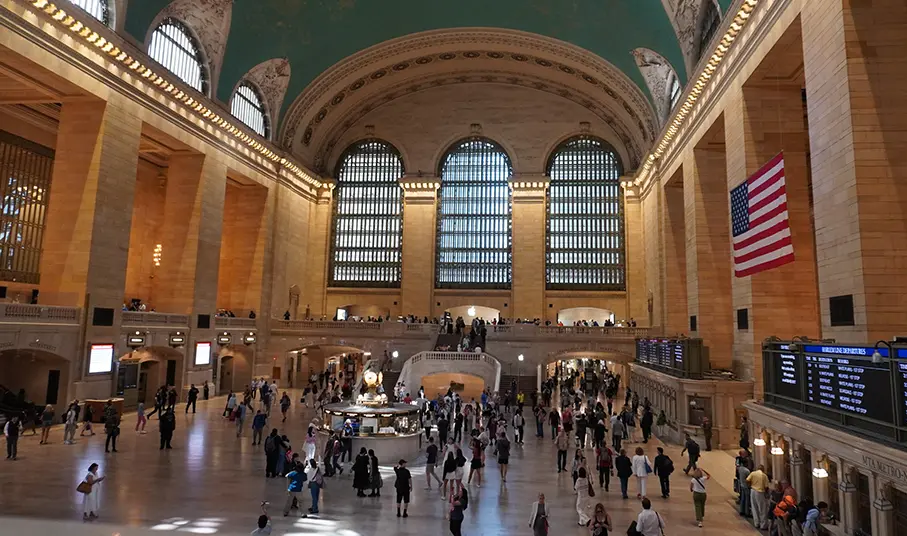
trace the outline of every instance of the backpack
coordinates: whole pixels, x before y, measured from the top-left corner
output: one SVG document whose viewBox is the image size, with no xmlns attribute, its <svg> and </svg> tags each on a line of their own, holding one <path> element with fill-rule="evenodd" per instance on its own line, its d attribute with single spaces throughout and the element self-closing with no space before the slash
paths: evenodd
<svg viewBox="0 0 907 536">
<path fill-rule="evenodd" d="M 274 437 L 270 436 L 265 440 L 264 449 L 267 452 L 272 452 L 276 451 L 277 448 L 275 444 Z"/>
<path fill-rule="evenodd" d="M 599 468 L 607 468 L 611 467 L 613 463 L 612 454 L 611 450 L 606 448 L 602 450 L 601 455 L 599 462 Z"/>
<path fill-rule="evenodd" d="M 690 455 L 693 456 L 698 457 L 700 453 L 700 449 L 699 445 L 695 441 L 691 441 L 690 447 L 687 449 Z"/>
<path fill-rule="evenodd" d="M 666 461 L 664 464 L 663 469 L 664 467 L 664 472 L 668 475 L 672 474 L 674 471 L 674 466 L 673 461 L 669 458 L 668 457 Z"/>
</svg>

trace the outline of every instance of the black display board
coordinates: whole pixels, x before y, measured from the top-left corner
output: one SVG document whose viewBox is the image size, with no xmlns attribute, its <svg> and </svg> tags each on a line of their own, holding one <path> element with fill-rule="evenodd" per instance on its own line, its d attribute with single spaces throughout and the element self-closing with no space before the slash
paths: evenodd
<svg viewBox="0 0 907 536">
<path fill-rule="evenodd" d="M 636 361 L 645 366 L 677 376 L 689 378 L 701 378 L 702 372 L 709 369 L 708 364 L 704 362 L 705 358 L 702 349 L 702 340 L 691 338 L 672 339 L 666 338 L 659 338 L 655 339 L 636 339 Z"/>
</svg>

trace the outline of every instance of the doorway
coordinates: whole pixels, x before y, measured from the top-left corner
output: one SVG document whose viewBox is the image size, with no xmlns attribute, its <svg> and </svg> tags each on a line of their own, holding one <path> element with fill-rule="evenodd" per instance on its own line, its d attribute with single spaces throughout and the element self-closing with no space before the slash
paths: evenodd
<svg viewBox="0 0 907 536">
<path fill-rule="evenodd" d="M 60 370 L 50 370 L 48 373 L 47 389 L 46 394 L 46 400 L 45 404 L 56 405 L 58 402 L 58 397 L 61 372 Z"/>
<path fill-rule="evenodd" d="M 167 386 L 176 386 L 176 360 L 169 359 L 167 360 L 166 381 Z"/>
<path fill-rule="evenodd" d="M 280 380 L 281 378 L 281 367 L 276 367 L 276 366 L 272 368 L 272 379 L 275 379 Z"/>
<path fill-rule="evenodd" d="M 234 356 L 230 355 L 221 358 L 220 370 L 220 382 L 218 388 L 218 394 L 224 394 L 232 390 Z"/>
</svg>

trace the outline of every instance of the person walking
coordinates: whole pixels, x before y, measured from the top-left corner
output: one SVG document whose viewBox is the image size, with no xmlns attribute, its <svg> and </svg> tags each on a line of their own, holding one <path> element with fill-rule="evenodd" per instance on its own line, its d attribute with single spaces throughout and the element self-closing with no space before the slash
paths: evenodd
<svg viewBox="0 0 907 536">
<path fill-rule="evenodd" d="M 41 433 L 41 438 L 39 444 L 47 444 L 48 442 L 50 430 L 55 416 L 53 405 L 47 404 L 41 415 L 42 428 Z"/>
<path fill-rule="evenodd" d="M 308 509 L 309 513 L 315 514 L 319 513 L 318 507 L 320 496 L 320 492 L 324 485 L 323 475 L 318 465 L 317 460 L 312 459 L 308 461 L 308 467 L 306 473 L 307 478 L 312 500 L 312 506 Z"/>
<path fill-rule="evenodd" d="M 314 424 L 310 424 L 308 427 L 306 436 L 304 446 L 306 453 L 306 463 L 309 460 L 315 459 L 316 455 L 316 449 L 317 433 Z"/>
<path fill-rule="evenodd" d="M 612 447 L 615 452 L 621 452 L 621 444 L 625 428 L 623 422 L 617 414 L 612 414 L 611 421 Z"/>
<path fill-rule="evenodd" d="M 513 417 L 512 422 L 515 432 L 515 443 L 522 445 L 523 443 L 525 420 L 522 415 L 522 410 L 517 410 Z"/>
<path fill-rule="evenodd" d="M 263 430 L 267 422 L 267 416 L 262 413 L 261 410 L 256 410 L 256 414 L 253 418 L 252 423 L 253 440 L 251 445 L 261 445 Z"/>
<path fill-rule="evenodd" d="M 689 462 L 687 466 L 684 470 L 684 474 L 688 474 L 690 470 L 696 468 L 698 459 L 700 454 L 700 448 L 697 442 L 690 437 L 689 433 L 686 433 L 684 447 L 681 452 L 682 457 L 686 451 L 689 457 Z"/>
<path fill-rule="evenodd" d="M 560 416 L 558 411 L 556 408 L 552 408 L 548 415 L 549 425 L 550 423 L 551 431 L 552 441 L 556 441 L 558 435 L 558 431 L 560 426 Z"/>
<path fill-rule="evenodd" d="M 291 400 L 287 392 L 285 390 L 279 402 L 282 417 L 282 422 L 286 422 L 287 417 L 287 413 L 289 409 L 291 404 Z"/>
<path fill-rule="evenodd" d="M 711 443 L 713 431 L 713 427 L 711 421 L 707 416 L 702 418 L 701 426 L 705 442 L 705 451 L 712 451 Z"/>
<path fill-rule="evenodd" d="M 279 445 L 280 439 L 277 428 L 273 428 L 269 435 L 265 440 L 264 445 L 264 449 L 266 457 L 266 478 L 277 477 L 277 465 L 279 454 Z"/>
<path fill-rule="evenodd" d="M 17 458 L 17 448 L 18 440 L 21 434 L 22 428 L 19 416 L 14 414 L 4 425 L 4 435 L 6 439 L 7 453 L 7 460 L 11 460 L 15 461 Z"/>
<path fill-rule="evenodd" d="M 408 517 L 407 509 L 410 502 L 410 498 L 412 489 L 412 478 L 410 472 L 406 467 L 406 461 L 402 458 L 394 469 L 396 478 L 395 479 L 396 500 L 397 510 L 397 517 L 401 517 L 401 503 L 403 507 L 402 517 Z"/>
<path fill-rule="evenodd" d="M 159 416 L 163 409 L 164 399 L 164 387 L 160 387 L 156 392 L 154 396 L 154 407 L 153 411 L 148 414 L 147 417 L 149 419 L 157 412 Z"/>
<path fill-rule="evenodd" d="M 307 477 L 303 464 L 297 464 L 285 475 L 288 481 L 287 496 L 283 512 L 284 517 L 288 516 L 291 510 L 295 508 L 300 512 L 302 511 L 299 495 L 303 490 Z M 306 518 L 308 514 L 302 513 L 301 517 Z"/>
<path fill-rule="evenodd" d="M 354 476 L 353 483 L 353 487 L 357 489 L 357 497 L 365 497 L 364 489 L 369 488 L 370 486 L 370 478 L 369 474 L 370 464 L 369 456 L 368 456 L 366 447 L 361 447 L 360 451 L 353 465 L 352 469 Z"/>
<path fill-rule="evenodd" d="M 690 489 L 693 495 L 694 508 L 697 523 L 699 528 L 703 526 L 702 522 L 705 514 L 705 507 L 707 496 L 705 482 L 710 479 L 710 474 L 706 471 L 700 468 L 695 468 L 691 474 L 691 478 Z"/>
<path fill-rule="evenodd" d="M 449 516 L 449 529 L 452 536 L 462 536 L 461 528 L 464 517 L 464 511 L 467 505 L 466 492 L 465 490 L 460 490 L 455 494 L 450 496 Z"/>
<path fill-rule="evenodd" d="M 578 478 L 579 468 L 586 468 L 588 473 L 587 463 L 582 448 L 577 448 L 575 452 L 574 460 L 572 462 L 572 467 L 571 474 L 575 485 L 576 481 Z"/>
<path fill-rule="evenodd" d="M 159 422 L 160 438 L 160 450 L 168 449 L 172 449 L 171 442 L 176 425 L 175 422 L 175 416 L 173 408 L 168 408 L 161 417 Z"/>
<path fill-rule="evenodd" d="M 98 518 L 99 508 L 99 484 L 106 478 L 102 476 L 98 476 L 98 471 L 99 467 L 97 463 L 93 463 L 89 466 L 88 471 L 77 489 L 82 495 L 83 520 L 88 521 Z"/>
<path fill-rule="evenodd" d="M 112 400 L 108 400 L 104 409 L 104 419 L 106 439 L 105 442 L 105 452 L 109 452 L 112 444 L 112 451 L 117 453 L 116 442 L 117 438 L 120 432 L 120 416 L 112 404 Z"/>
<path fill-rule="evenodd" d="M 805 520 L 802 527 L 802 532 L 804 536 L 818 536 L 820 525 L 819 520 L 826 512 L 828 508 L 828 504 L 824 501 L 820 501 L 819 503 L 809 509 L 806 514 Z"/>
<path fill-rule="evenodd" d="M 467 485 L 471 483 L 473 476 L 477 474 L 477 487 L 481 487 L 482 477 L 482 469 L 484 464 L 483 460 L 484 444 L 480 438 L 480 434 L 476 434 L 477 430 L 473 430 L 473 437 L 470 444 L 471 452 L 470 471 L 467 481 Z"/>
<path fill-rule="evenodd" d="M 495 448 L 497 452 L 497 459 L 502 482 L 506 482 L 506 478 L 508 470 L 509 460 L 511 445 L 505 431 L 501 431 Z"/>
<path fill-rule="evenodd" d="M 426 464 L 426 490 L 431 490 L 431 482 L 433 477 L 437 482 L 440 490 L 444 485 L 442 481 L 436 474 L 436 468 L 438 461 L 438 448 L 434 443 L 434 437 L 429 437 L 426 449 L 426 455 L 427 459 Z"/>
<path fill-rule="evenodd" d="M 237 399 L 235 393 L 231 392 L 227 395 L 227 399 L 224 410 L 221 416 L 229 418 L 231 417 L 235 409 Z"/>
<path fill-rule="evenodd" d="M 533 536 L 548 536 L 549 526 L 549 509 L 545 499 L 544 493 L 539 493 L 537 501 L 532 504 L 529 522 L 529 526 L 533 531 Z"/>
<path fill-rule="evenodd" d="M 608 531 L 613 530 L 612 522 L 609 513 L 607 512 L 603 503 L 599 502 L 595 506 L 593 514 L 589 524 L 590 536 L 608 536 Z"/>
<path fill-rule="evenodd" d="M 171 409 L 175 408 L 177 401 L 177 393 L 175 387 L 171 386 L 167 393 L 167 409 Z"/>
<path fill-rule="evenodd" d="M 566 432 L 563 428 L 559 428 L 555 440 L 557 451 L 557 465 L 558 473 L 566 470 L 567 455 L 567 451 L 569 447 L 569 439 L 567 436 Z"/>
<path fill-rule="evenodd" d="M 738 464 L 736 468 L 738 499 L 738 514 L 747 519 L 752 516 L 750 489 L 747 479 L 751 471 L 746 461 L 747 457 L 745 455 L 746 451 L 741 450 L 741 456 L 738 457 Z"/>
<path fill-rule="evenodd" d="M 145 409 L 144 402 L 139 402 L 137 408 L 137 417 L 135 429 L 135 432 L 141 434 L 145 434 L 145 427 L 147 422 L 147 418 L 145 414 Z"/>
<path fill-rule="evenodd" d="M 659 479 L 662 498 L 667 499 L 670 495 L 670 485 L 669 478 L 674 470 L 674 465 L 672 460 L 664 453 L 664 449 L 661 447 L 657 448 L 658 454 L 654 460 L 654 473 Z"/>
<path fill-rule="evenodd" d="M 95 435 L 95 434 L 92 428 L 93 413 L 92 406 L 86 403 L 85 410 L 82 417 L 83 419 L 83 427 L 80 433 L 80 437 L 83 437 L 87 433 L 91 436 Z"/>
<path fill-rule="evenodd" d="M 198 399 L 199 391 L 192 383 L 189 390 L 187 394 L 187 402 L 185 410 L 185 414 L 189 412 L 190 406 L 192 409 L 192 414 L 196 413 L 197 397 Z"/>
<path fill-rule="evenodd" d="M 637 447 L 632 462 L 633 473 L 637 480 L 638 489 L 637 498 L 641 499 L 647 496 L 646 491 L 647 477 L 652 471 L 652 463 L 651 463 L 641 447 Z"/>
<path fill-rule="evenodd" d="M 662 536 L 665 527 L 663 521 L 658 513 L 651 509 L 651 503 L 648 498 L 644 498 L 641 502 L 642 508 L 635 522 L 635 529 L 640 536 Z M 631 529 L 634 528 L 631 523 Z"/>
<path fill-rule="evenodd" d="M 613 470 L 613 462 L 614 452 L 607 446 L 601 444 L 596 449 L 596 465 L 598 469 L 600 488 L 604 488 L 607 493 L 609 490 L 610 480 Z"/>
<path fill-rule="evenodd" d="M 643 437 L 643 443 L 648 443 L 648 440 L 651 435 L 653 423 L 654 423 L 654 416 L 651 408 L 647 406 L 643 408 L 643 414 L 640 420 L 640 426 L 642 431 Z"/>
<path fill-rule="evenodd" d="M 244 401 L 236 406 L 235 413 L 236 433 L 236 437 L 241 437 L 242 435 L 245 419 L 252 406 L 248 405 Z"/>
<path fill-rule="evenodd" d="M 204 383 L 203 386 L 203 398 L 205 401 L 209 400 L 210 390 L 207 379 Z"/>
<path fill-rule="evenodd" d="M 587 526 L 591 518 L 588 513 L 589 507 L 590 497 L 594 496 L 594 492 L 590 483 L 587 477 L 587 473 L 585 468 L 581 467 L 578 472 L 578 477 L 574 485 L 574 489 L 577 496 L 576 503 L 576 509 L 578 516 L 578 526 Z"/>
<path fill-rule="evenodd" d="M 77 415 L 78 413 L 76 404 L 71 404 L 67 410 L 65 417 L 64 438 L 63 443 L 70 445 L 74 443 L 74 438 L 77 425 Z"/>
<path fill-rule="evenodd" d="M 756 528 L 760 530 L 767 530 L 767 525 L 768 503 L 766 496 L 769 484 L 769 480 L 766 474 L 764 465 L 759 465 L 756 470 L 751 472 L 747 477 L 745 481 L 750 489 L 750 500 L 753 518 L 753 523 Z"/>
<path fill-rule="evenodd" d="M 615 468 L 617 472 L 617 476 L 620 481 L 622 497 L 624 499 L 628 499 L 628 483 L 629 479 L 633 474 L 633 469 L 632 462 L 629 457 L 626 456 L 626 451 L 622 449 L 615 460 Z"/>
</svg>

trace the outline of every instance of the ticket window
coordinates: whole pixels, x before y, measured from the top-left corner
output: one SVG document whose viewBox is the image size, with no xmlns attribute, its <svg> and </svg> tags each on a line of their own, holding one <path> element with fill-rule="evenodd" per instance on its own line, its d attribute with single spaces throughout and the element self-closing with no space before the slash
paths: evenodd
<svg viewBox="0 0 907 536">
<path fill-rule="evenodd" d="M 694 426 L 701 426 L 704 418 L 708 418 L 714 425 L 714 419 L 712 418 L 711 399 L 710 397 L 704 397 L 690 396 L 689 399 L 688 410 L 689 408 L 687 423 Z"/>
</svg>

